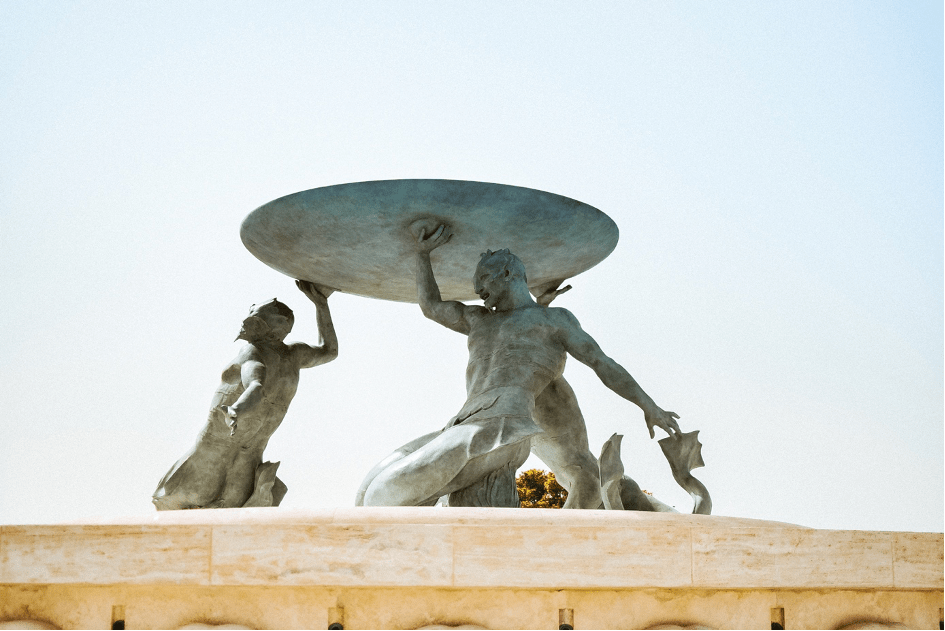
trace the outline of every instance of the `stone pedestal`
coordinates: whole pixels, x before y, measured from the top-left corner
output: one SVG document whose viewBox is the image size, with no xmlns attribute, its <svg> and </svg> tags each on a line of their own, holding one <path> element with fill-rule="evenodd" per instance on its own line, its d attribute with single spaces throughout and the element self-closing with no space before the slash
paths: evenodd
<svg viewBox="0 0 945 631">
<path fill-rule="evenodd" d="M 562 622 L 580 628 L 770 628 L 773 620 L 788 628 L 837 628 L 871 622 L 891 628 L 939 628 L 943 603 L 943 534 L 818 530 L 782 523 L 711 516 L 624 512 L 430 507 L 297 510 L 270 508 L 162 512 L 149 517 L 58 525 L 0 527 L 0 621 L 38 620 L 59 628 L 109 628 L 119 619 L 128 628 L 178 628 L 188 625 L 238 625 L 242 628 L 327 629 L 332 622 L 348 629 L 413 629 L 432 625 L 516 629 L 557 629 Z"/>
</svg>

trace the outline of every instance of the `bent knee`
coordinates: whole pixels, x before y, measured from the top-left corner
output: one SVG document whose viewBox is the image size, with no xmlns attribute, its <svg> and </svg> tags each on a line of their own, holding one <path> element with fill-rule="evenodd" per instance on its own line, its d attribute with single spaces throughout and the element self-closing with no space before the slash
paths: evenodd
<svg viewBox="0 0 945 631">
<path fill-rule="evenodd" d="M 363 506 L 409 506 L 414 505 L 420 500 L 415 500 L 415 486 L 396 476 L 389 476 L 382 473 L 375 477 L 364 492 L 363 501 Z"/>
<path fill-rule="evenodd" d="M 363 506 L 423 506 L 432 497 L 441 495 L 440 490 L 457 476 L 458 470 L 447 461 L 437 462 L 411 462 L 406 459 L 398 462 L 393 466 L 379 473 L 370 483 L 363 494 Z"/>
</svg>

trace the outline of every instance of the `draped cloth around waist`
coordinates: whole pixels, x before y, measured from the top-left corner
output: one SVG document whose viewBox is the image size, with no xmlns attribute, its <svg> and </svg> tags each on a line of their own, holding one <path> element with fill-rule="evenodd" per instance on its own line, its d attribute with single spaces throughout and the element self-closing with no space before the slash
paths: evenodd
<svg viewBox="0 0 945 631">
<path fill-rule="evenodd" d="M 445 433 L 460 425 L 468 430 L 464 433 L 468 436 L 467 455 L 471 459 L 487 454 L 504 445 L 514 445 L 542 432 L 541 428 L 534 422 L 534 395 L 526 389 L 514 387 L 501 387 L 484 392 L 469 399 L 460 411 L 450 422 Z"/>
</svg>

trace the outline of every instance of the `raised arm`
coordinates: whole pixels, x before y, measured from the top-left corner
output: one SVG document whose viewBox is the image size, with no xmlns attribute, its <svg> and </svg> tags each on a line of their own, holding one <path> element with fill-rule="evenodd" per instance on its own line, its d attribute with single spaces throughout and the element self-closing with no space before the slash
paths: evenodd
<svg viewBox="0 0 945 631">
<path fill-rule="evenodd" d="M 562 340 L 568 353 L 594 370 L 603 383 L 610 389 L 622 397 L 634 403 L 643 410 L 648 430 L 651 438 L 655 436 L 654 427 L 659 427 L 674 437 L 678 437 L 680 430 L 677 422 L 678 414 L 661 409 L 626 370 L 602 351 L 594 339 L 582 329 L 576 318 L 566 309 L 554 309 L 556 317 L 560 318 Z"/>
<path fill-rule="evenodd" d="M 480 311 L 485 311 L 485 307 L 472 307 L 457 301 L 443 301 L 433 273 L 430 254 L 433 250 L 449 241 L 452 234 L 446 226 L 442 225 L 428 237 L 425 229 L 420 229 L 416 243 L 416 278 L 419 304 L 424 316 L 455 331 L 468 335 L 470 330 L 469 316 Z"/>
<path fill-rule="evenodd" d="M 299 368 L 309 368 L 330 362 L 338 357 L 338 341 L 334 328 L 327 300 L 333 290 L 310 281 L 296 280 L 296 286 L 316 305 L 316 314 L 320 346 L 314 346 L 298 343 L 292 345 L 293 352 L 299 354 Z"/>
</svg>

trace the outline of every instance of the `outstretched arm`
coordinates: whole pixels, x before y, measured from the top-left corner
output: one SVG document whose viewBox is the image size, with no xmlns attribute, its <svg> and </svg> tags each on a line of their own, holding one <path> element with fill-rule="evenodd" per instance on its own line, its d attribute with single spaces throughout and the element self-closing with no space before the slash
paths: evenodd
<svg viewBox="0 0 945 631">
<path fill-rule="evenodd" d="M 486 309 L 482 307 L 471 307 L 457 301 L 443 301 L 433 273 L 430 254 L 433 250 L 449 241 L 452 233 L 442 225 L 428 237 L 424 228 L 420 230 L 416 243 L 416 278 L 419 304 L 424 315 L 428 318 L 455 331 L 468 335 L 470 330 L 469 316 L 473 312 Z"/>
<path fill-rule="evenodd" d="M 334 328 L 327 300 L 333 290 L 310 281 L 296 280 L 296 286 L 316 305 L 316 314 L 320 346 L 312 346 L 305 344 L 292 344 L 294 351 L 300 355 L 300 368 L 314 367 L 334 360 L 338 355 L 338 341 Z"/>
<path fill-rule="evenodd" d="M 580 361 L 592 368 L 605 385 L 620 396 L 634 403 L 643 410 L 651 439 L 655 436 L 654 427 L 659 427 L 672 437 L 677 437 L 680 431 L 677 421 L 678 414 L 661 409 L 626 370 L 602 351 L 594 339 L 583 330 L 574 315 L 563 309 L 557 309 L 563 320 L 562 335 L 567 352 Z"/>
</svg>

